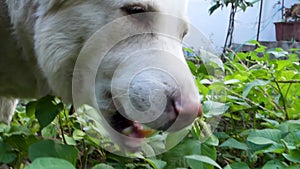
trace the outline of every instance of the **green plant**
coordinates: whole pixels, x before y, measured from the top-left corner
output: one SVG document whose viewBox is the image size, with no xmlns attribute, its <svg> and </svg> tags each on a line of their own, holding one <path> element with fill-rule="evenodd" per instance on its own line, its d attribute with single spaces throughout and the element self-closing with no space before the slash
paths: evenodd
<svg viewBox="0 0 300 169">
<path fill-rule="evenodd" d="M 196 77 L 200 77 L 198 86 L 203 95 L 204 102 L 217 97 L 212 97 L 212 93 L 218 92 L 218 100 L 230 105 L 228 111 L 224 113 L 222 119 L 214 132 L 221 144 L 216 146 L 218 155 L 218 163 L 226 168 L 262 168 L 266 169 L 271 168 L 299 168 L 300 162 L 300 95 L 299 89 L 300 83 L 299 49 L 291 49 L 285 52 L 282 48 L 268 49 L 255 41 L 249 42 L 258 46 L 254 51 L 234 53 L 227 53 L 224 65 L 225 69 L 225 73 L 222 78 L 217 78 L 204 71 L 203 64 L 196 64 L 189 62 Z M 221 95 L 225 90 L 226 94 Z"/>
<path fill-rule="evenodd" d="M 101 169 L 106 168 L 125 169 L 136 169 L 140 168 L 157 169 L 169 168 L 173 169 L 174 166 L 197 168 L 200 162 L 203 168 L 213 168 L 212 165 L 218 165 L 214 162 L 216 159 L 216 151 L 214 147 L 209 144 L 202 144 L 197 137 L 188 137 L 180 144 L 175 148 L 170 151 L 155 158 L 147 158 L 141 154 L 127 154 L 133 158 L 127 158 L 113 154 L 103 149 L 103 145 L 112 145 L 109 140 L 105 140 L 96 130 L 100 129 L 87 117 L 88 112 L 93 111 L 86 106 L 74 113 L 68 111 L 73 109 L 69 106 L 62 104 L 58 98 L 51 96 L 47 96 L 35 101 L 24 101 L 19 104 L 11 125 L 0 124 L 0 167 L 2 163 L 7 167 L 11 167 L 21 169 L 35 169 L 64 168 L 68 169 L 79 168 L 85 169 L 86 168 Z M 152 146 L 157 147 L 164 147 L 163 143 L 153 141 Z M 157 137 L 161 136 L 158 133 Z M 203 161 L 209 159 L 209 161 Z"/>
<path fill-rule="evenodd" d="M 140 153 L 127 154 L 133 158 L 118 156 L 103 149 L 103 145 L 111 146 L 112 144 L 97 132 L 97 127 L 87 116 L 91 110 L 87 107 L 80 108 L 75 114 L 70 106 L 62 104 L 57 97 L 47 96 L 36 101 L 21 101 L 18 106 L 16 112 L 10 125 L 0 124 L 0 167 L 9 167 L 21 169 L 40 169 L 59 168 L 72 169 L 76 168 L 109 169 L 173 169 L 177 168 L 194 169 L 212 169 L 216 168 L 233 169 L 254 169 L 258 168 L 267 169 L 298 169 L 300 165 L 300 72 L 299 58 L 300 49 L 292 49 L 285 51 L 279 48 L 269 49 L 255 41 L 251 41 L 259 47 L 253 51 L 242 53 L 228 53 L 224 65 L 216 57 L 210 57 L 210 61 L 201 58 L 205 57 L 204 52 L 196 53 L 187 47 L 185 51 L 194 53 L 195 57 L 188 62 L 197 84 L 202 98 L 204 115 L 196 120 L 188 135 L 179 144 L 169 151 L 155 157 L 149 158 Z M 152 146 L 164 149 L 165 144 L 153 141 Z M 158 140 L 166 135 L 157 132 L 156 136 Z M 169 140 L 173 140 L 177 137 L 169 135 Z"/>
</svg>

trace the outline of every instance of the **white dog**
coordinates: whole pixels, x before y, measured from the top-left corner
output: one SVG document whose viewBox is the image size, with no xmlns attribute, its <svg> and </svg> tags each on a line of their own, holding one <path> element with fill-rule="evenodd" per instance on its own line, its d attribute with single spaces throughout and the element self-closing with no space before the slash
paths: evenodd
<svg viewBox="0 0 300 169">
<path fill-rule="evenodd" d="M 61 97 L 65 102 L 74 103 L 74 92 L 72 96 L 72 85 L 74 86 L 73 72 L 78 56 L 85 58 L 96 49 L 83 49 L 88 41 L 96 31 L 103 29 L 97 36 L 111 35 L 96 45 L 100 49 L 105 49 L 110 42 L 120 39 L 103 57 L 96 71 L 94 91 L 99 108 L 110 125 L 119 132 L 126 130 L 126 136 L 139 138 L 143 137 L 141 123 L 147 124 L 150 128 L 173 131 L 181 129 L 190 124 L 201 111 L 197 89 L 184 59 L 181 41 L 188 31 L 187 16 L 187 0 L 5 0 L 0 0 L 0 117 L 1 121 L 10 122 L 16 103 L 15 98 L 38 98 L 50 94 Z M 132 36 L 126 38 L 118 37 L 120 33 L 129 32 Z M 110 23 L 123 17 L 126 22 L 117 21 L 120 25 Z M 74 81 L 80 82 L 86 78 L 82 75 Z M 146 33 L 131 34 L 135 31 Z M 104 27 L 110 24 L 110 29 Z M 164 33 L 173 37 L 164 36 Z M 173 21 L 168 22 L 168 17 Z"/>
</svg>

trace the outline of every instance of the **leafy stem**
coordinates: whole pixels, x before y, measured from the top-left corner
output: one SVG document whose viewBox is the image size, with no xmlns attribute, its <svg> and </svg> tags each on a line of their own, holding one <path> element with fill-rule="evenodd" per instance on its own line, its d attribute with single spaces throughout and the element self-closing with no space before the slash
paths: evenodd
<svg viewBox="0 0 300 169">
<path fill-rule="evenodd" d="M 283 109 L 285 116 L 287 120 L 289 119 L 287 109 L 286 102 L 286 98 L 282 91 L 280 86 L 279 85 L 279 84 L 273 74 L 272 75 L 274 79 L 274 81 L 276 85 L 280 95 L 282 99 Z"/>
</svg>

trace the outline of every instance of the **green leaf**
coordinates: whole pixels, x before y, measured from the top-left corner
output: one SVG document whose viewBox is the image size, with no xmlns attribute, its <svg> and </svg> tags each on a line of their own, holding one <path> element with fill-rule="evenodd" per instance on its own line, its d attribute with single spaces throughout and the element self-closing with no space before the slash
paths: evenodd
<svg viewBox="0 0 300 169">
<path fill-rule="evenodd" d="M 31 145 L 29 148 L 29 158 L 32 162 L 33 161 L 38 158 L 43 157 L 52 157 L 64 159 L 70 162 L 75 166 L 77 159 L 78 155 L 78 151 L 75 147 L 67 145 L 64 145 L 51 140 L 45 140 L 41 141 Z"/>
<path fill-rule="evenodd" d="M 262 47 L 262 46 L 258 41 L 254 40 L 252 40 L 248 41 L 249 44 L 258 45 L 256 46 Z"/>
<path fill-rule="evenodd" d="M 206 163 L 216 167 L 220 169 L 222 169 L 214 160 L 209 157 L 200 155 L 192 155 L 184 157 L 187 159 L 187 163 L 189 164 L 192 169 L 198 169 L 197 167 L 203 163 Z"/>
<path fill-rule="evenodd" d="M 40 124 L 41 128 L 43 128 L 50 124 L 55 118 L 63 109 L 63 107 L 64 107 L 62 103 L 57 104 L 55 101 L 55 98 L 52 96 L 47 96 L 43 98 L 42 97 L 39 101 L 38 99 L 36 107 L 35 115 L 38 120 L 39 124 Z"/>
<path fill-rule="evenodd" d="M 296 65 L 299 61 L 299 58 L 297 54 L 293 53 L 290 53 L 288 57 L 288 59 L 289 61 L 295 63 Z"/>
<path fill-rule="evenodd" d="M 242 97 L 246 97 L 249 93 L 253 87 L 258 86 L 264 86 L 270 83 L 270 81 L 256 80 L 254 81 L 246 84 L 246 85 L 242 95 L 244 96 Z"/>
<path fill-rule="evenodd" d="M 282 133 L 280 130 L 274 129 L 266 129 L 262 130 L 253 130 L 249 135 L 247 139 L 248 143 L 249 141 L 249 145 L 254 153 L 254 154 L 261 153 L 265 153 L 269 152 L 276 153 L 280 154 L 284 152 L 285 148 L 281 142 Z M 251 142 L 253 145 L 250 144 Z"/>
<path fill-rule="evenodd" d="M 262 137 L 248 137 L 247 141 L 248 139 L 248 141 L 258 145 L 275 144 L 277 143 L 275 142 L 270 139 Z"/>
<path fill-rule="evenodd" d="M 201 155 L 201 142 L 197 140 L 194 140 L 186 138 L 182 142 L 172 149 L 163 154 L 162 159 L 162 160 L 167 162 L 167 164 L 166 169 L 171 169 L 183 167 L 188 167 L 188 165 L 184 156 L 193 155 Z"/>
<path fill-rule="evenodd" d="M 300 150 L 290 150 L 288 154 L 285 154 L 284 152 L 283 156 L 288 160 L 292 162 L 299 163 L 300 163 Z"/>
<path fill-rule="evenodd" d="M 299 164 L 293 164 L 295 165 L 290 165 L 284 169 L 299 169 Z"/>
<path fill-rule="evenodd" d="M 77 141 L 80 140 L 84 139 L 84 138 L 86 135 L 87 134 L 80 130 L 75 130 L 73 133 L 73 139 Z"/>
<path fill-rule="evenodd" d="M 276 160 L 273 160 L 269 161 L 264 165 L 262 169 L 286 169 L 286 166 L 280 161 Z"/>
<path fill-rule="evenodd" d="M 230 165 L 228 165 L 223 168 L 224 169 L 232 169 Z"/>
<path fill-rule="evenodd" d="M 75 167 L 69 162 L 65 160 L 61 159 L 48 157 L 43 157 L 45 158 L 38 158 L 35 160 L 34 160 L 32 164 L 24 168 L 27 169 L 75 169 Z"/>
<path fill-rule="evenodd" d="M 205 142 L 201 144 L 201 153 L 198 153 L 199 155 L 206 156 L 213 160 L 216 160 L 217 159 L 217 155 L 215 146 L 211 145 L 216 143 L 209 143 L 212 141 L 209 141 L 210 139 L 207 140 L 204 140 Z M 207 163 L 201 163 L 197 169 L 199 168 L 200 169 L 200 168 L 207 169 L 213 169 L 215 168 L 211 165 Z M 189 154 L 192 155 L 198 155 L 196 154 Z M 211 138 L 213 137 L 208 137 Z M 196 161 L 195 163 L 197 163 Z"/>
<path fill-rule="evenodd" d="M 114 169 L 114 168 L 106 164 L 105 164 L 101 163 L 103 164 L 98 164 L 92 167 L 92 169 Z"/>
<path fill-rule="evenodd" d="M 209 145 L 205 143 L 204 142 L 201 146 L 201 155 L 207 156 L 216 161 L 217 159 L 217 154 L 216 147 L 211 145 Z"/>
<path fill-rule="evenodd" d="M 197 72 L 198 74 L 197 69 L 198 69 L 196 65 L 194 65 L 196 64 L 190 61 L 188 61 L 187 63 L 189 67 L 189 68 L 191 71 L 193 75 L 197 76 Z"/>
<path fill-rule="evenodd" d="M 199 93 L 203 94 L 204 96 L 205 98 L 207 94 L 209 94 L 210 89 L 209 91 L 209 88 L 202 84 L 197 80 L 196 83 L 197 84 Z"/>
<path fill-rule="evenodd" d="M 277 65 L 277 66 L 276 70 L 279 71 L 286 68 L 291 65 L 292 65 L 292 62 L 291 62 L 287 60 L 279 60 L 275 62 Z"/>
<path fill-rule="evenodd" d="M 237 79 L 230 79 L 232 80 L 228 80 L 223 83 L 226 85 L 239 83 L 241 81 Z"/>
<path fill-rule="evenodd" d="M 56 126 L 57 125 L 51 124 L 42 129 L 41 133 L 44 139 L 45 138 L 56 138 L 59 133 L 59 131 Z"/>
<path fill-rule="evenodd" d="M 193 49 L 185 47 L 184 46 L 183 50 L 190 53 L 194 53 Z"/>
<path fill-rule="evenodd" d="M 246 81 L 250 80 L 249 79 L 250 73 L 245 71 L 237 71 L 239 72 L 234 72 L 231 76 L 233 77 L 231 78 L 237 79 L 243 82 Z M 236 66 L 238 66 L 241 64 L 236 64 Z"/>
<path fill-rule="evenodd" d="M 64 135 L 66 142 L 67 145 L 77 146 L 77 144 L 75 140 L 71 137 L 67 136 L 69 135 L 64 134 Z"/>
<path fill-rule="evenodd" d="M 166 167 L 167 163 L 164 161 L 159 160 L 155 159 L 145 159 L 145 161 L 146 161 L 155 169 L 164 169 Z"/>
<path fill-rule="evenodd" d="M 216 10 L 220 7 L 222 6 L 218 1 L 216 4 L 211 7 L 210 6 L 209 13 L 210 15 Z"/>
<path fill-rule="evenodd" d="M 238 163 L 234 163 L 227 166 L 226 165 L 225 169 L 229 168 L 227 169 L 250 169 L 248 165 L 246 163 L 242 162 L 236 162 Z"/>
<path fill-rule="evenodd" d="M 259 141 L 255 141 L 256 139 L 265 138 L 265 140 L 261 140 L 265 142 L 265 144 L 272 144 L 276 142 L 276 143 L 280 143 L 281 141 L 282 132 L 280 130 L 274 129 L 264 129 L 262 130 L 253 130 L 249 135 L 247 139 L 249 142 L 249 140 L 253 140 L 253 143 L 258 144 L 263 144 Z"/>
<path fill-rule="evenodd" d="M 0 122 L 0 134 L 9 132 L 10 129 L 8 125 Z"/>
<path fill-rule="evenodd" d="M 299 132 L 300 130 L 300 120 L 290 120 L 286 121 L 280 124 L 278 129 L 279 129 L 283 132 L 290 132 L 294 133 L 295 132 Z"/>
<path fill-rule="evenodd" d="M 229 138 L 229 139 L 225 141 L 225 142 L 220 145 L 220 147 L 228 147 L 236 149 L 244 150 L 248 150 L 248 146 L 246 144 L 239 142 L 233 138 Z"/>
<path fill-rule="evenodd" d="M 6 133 L 7 136 L 20 135 L 27 135 L 27 136 L 31 134 L 31 132 L 28 128 L 27 126 L 22 126 L 12 125 L 8 133 Z"/>
<path fill-rule="evenodd" d="M 33 117 L 35 113 L 37 104 L 37 101 L 31 101 L 33 102 L 29 102 L 26 106 L 26 115 L 29 117 Z"/>
<path fill-rule="evenodd" d="M 219 68 L 223 71 L 225 70 L 224 65 L 224 64 L 220 58 L 220 57 L 216 55 L 205 50 L 199 49 L 199 50 L 201 54 L 201 58 L 204 64 L 206 69 L 208 70 L 206 71 L 210 73 L 208 74 L 214 74 L 214 73 L 217 69 L 215 68 Z"/>
<path fill-rule="evenodd" d="M 288 54 L 288 52 L 283 50 L 284 49 L 278 48 L 274 48 L 276 49 L 272 49 L 267 52 L 268 54 L 272 54 L 275 58 L 286 57 Z"/>
<path fill-rule="evenodd" d="M 5 139 L 5 142 L 8 143 L 16 149 L 24 153 L 27 153 L 28 149 L 32 144 L 38 142 L 39 140 L 35 137 L 37 136 L 29 135 L 30 136 L 22 135 L 14 135 L 12 136 L 11 136 Z"/>
<path fill-rule="evenodd" d="M 146 156 L 155 156 L 155 152 L 164 152 L 164 151 L 166 148 L 166 142 L 170 143 L 168 144 L 173 144 L 172 141 L 174 141 L 176 142 L 175 144 L 178 143 L 179 141 L 177 143 L 176 139 L 172 139 L 173 137 L 178 138 L 176 134 L 172 136 L 171 134 L 166 135 L 162 135 L 158 134 L 156 135 L 152 135 L 154 136 L 147 138 L 149 139 L 148 144 L 144 144 L 142 147 L 143 151 Z M 180 133 L 179 131 L 178 134 Z M 182 138 L 181 136 L 180 138 Z"/>
<path fill-rule="evenodd" d="M 248 53 L 241 52 L 237 52 L 239 53 L 236 53 L 236 59 L 244 60 L 245 59 L 249 56 Z"/>
<path fill-rule="evenodd" d="M 13 153 L 13 151 L 12 147 L 8 144 L 6 144 L 0 141 L 0 164 L 3 163 L 10 163 L 15 160 L 16 156 L 17 155 Z"/>
<path fill-rule="evenodd" d="M 212 135 L 207 134 L 207 136 L 201 135 L 205 138 L 202 139 L 204 139 L 204 143 L 206 144 L 202 145 L 202 149 L 204 145 L 218 146 L 219 144 L 219 140 L 216 136 L 212 134 Z M 203 128 L 207 128 L 208 131 L 209 129 L 208 130 L 209 125 L 207 123 L 205 127 L 204 125 Z"/>
<path fill-rule="evenodd" d="M 203 79 L 199 82 L 202 84 L 209 85 L 211 85 L 213 82 L 207 79 Z"/>
<path fill-rule="evenodd" d="M 205 101 L 203 105 L 203 109 L 204 115 L 205 117 L 210 118 L 212 117 L 221 115 L 225 113 L 229 108 L 230 107 L 229 104 L 222 103 L 218 102 L 210 101 Z"/>
</svg>

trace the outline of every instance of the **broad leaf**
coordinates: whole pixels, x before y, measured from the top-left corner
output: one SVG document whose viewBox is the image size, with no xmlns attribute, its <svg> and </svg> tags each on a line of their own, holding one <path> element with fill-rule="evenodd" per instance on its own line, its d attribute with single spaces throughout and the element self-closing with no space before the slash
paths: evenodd
<svg viewBox="0 0 300 169">
<path fill-rule="evenodd" d="M 172 149 L 163 154 L 162 159 L 162 160 L 167 162 L 168 166 L 167 164 L 166 169 L 171 169 L 183 167 L 188 167 L 188 165 L 184 156 L 193 155 L 201 155 L 201 142 L 197 140 L 187 139 L 186 139 L 182 141 L 182 142 Z"/>
<path fill-rule="evenodd" d="M 219 116 L 225 113 L 229 108 L 229 104 L 222 103 L 218 102 L 210 101 L 205 101 L 203 105 L 204 116 L 208 118 L 216 116 Z"/>
<path fill-rule="evenodd" d="M 248 146 L 246 144 L 239 142 L 233 138 L 229 138 L 229 139 L 225 141 L 225 142 L 220 145 L 220 147 L 228 147 L 238 149 L 244 150 L 248 150 Z"/>
<path fill-rule="evenodd" d="M 276 49 L 272 49 L 267 52 L 267 53 L 272 54 L 275 58 L 286 57 L 288 54 L 288 52 L 283 50 L 284 49 L 278 48 L 274 48 Z"/>
<path fill-rule="evenodd" d="M 264 165 L 262 169 L 286 169 L 286 167 L 283 163 L 283 162 L 276 160 L 272 160 L 270 161 L 269 161 Z"/>
<path fill-rule="evenodd" d="M 11 146 L 0 141 L 0 164 L 3 163 L 11 163 L 14 159 L 15 161 L 16 156 L 17 155 L 13 153 L 13 150 Z"/>
<path fill-rule="evenodd" d="M 246 97 L 249 93 L 253 87 L 260 86 L 264 86 L 270 83 L 270 81 L 256 80 L 254 81 L 246 84 L 246 85 L 242 95 L 244 96 L 242 97 Z"/>
<path fill-rule="evenodd" d="M 201 166 L 202 163 L 206 163 L 216 167 L 220 169 L 222 169 L 214 160 L 207 156 L 197 155 L 189 155 L 191 156 L 186 156 L 187 162 L 192 169 L 201 169 L 197 166 Z"/>
<path fill-rule="evenodd" d="M 246 163 L 242 162 L 237 162 L 239 163 L 234 163 L 229 165 L 224 168 L 225 169 L 250 169 L 250 168 Z"/>
<path fill-rule="evenodd" d="M 55 101 L 55 98 L 51 96 L 47 96 L 43 98 L 42 97 L 39 101 L 38 99 L 36 107 L 35 115 L 38 120 L 38 121 L 40 124 L 41 128 L 43 128 L 50 124 L 55 118 L 63 109 L 63 104 L 61 103 L 57 104 Z"/>
<path fill-rule="evenodd" d="M 273 144 L 276 144 L 276 142 L 275 142 L 270 139 L 262 137 L 248 137 L 247 141 L 248 139 L 248 141 L 258 145 L 262 145 L 271 144 L 269 145 Z"/>
<path fill-rule="evenodd" d="M 53 157 L 67 160 L 75 166 L 77 159 L 78 155 L 78 151 L 75 147 L 58 143 L 54 141 L 50 140 L 44 140 L 39 142 L 38 142 L 30 146 L 29 151 L 29 158 L 32 162 L 33 161 L 38 158 L 43 157 Z"/>
<path fill-rule="evenodd" d="M 284 153 L 283 156 L 288 160 L 292 162 L 299 163 L 300 163 L 300 150 L 289 150 L 291 151 L 287 154 Z"/>
<path fill-rule="evenodd" d="M 114 168 L 106 164 L 98 164 L 93 167 L 91 168 L 94 169 L 114 169 Z"/>
<path fill-rule="evenodd" d="M 164 161 L 159 160 L 155 159 L 145 159 L 145 161 L 146 161 L 155 169 L 164 169 L 166 167 L 167 163 Z"/>
<path fill-rule="evenodd" d="M 262 130 L 253 130 L 249 135 L 247 139 L 247 140 L 252 142 L 256 144 L 267 144 L 280 143 L 281 138 L 282 134 L 283 133 L 279 130 L 275 129 L 266 129 Z"/>
<path fill-rule="evenodd" d="M 254 145 L 249 144 L 249 145 L 253 151 L 255 151 L 254 155 L 255 154 L 260 153 L 274 152 L 272 153 L 279 153 L 279 154 L 284 152 L 285 148 L 282 144 L 281 141 L 282 134 L 280 130 L 272 129 L 265 129 L 263 130 L 253 130 L 249 135 L 247 139 L 248 142 L 253 144 Z"/>
<path fill-rule="evenodd" d="M 75 167 L 69 162 L 65 160 L 57 158 L 48 157 L 44 157 L 42 158 L 38 158 L 30 165 L 25 168 L 26 169 L 75 169 Z"/>
</svg>

